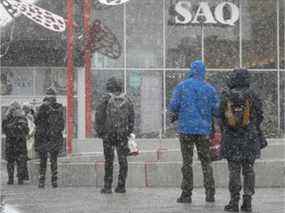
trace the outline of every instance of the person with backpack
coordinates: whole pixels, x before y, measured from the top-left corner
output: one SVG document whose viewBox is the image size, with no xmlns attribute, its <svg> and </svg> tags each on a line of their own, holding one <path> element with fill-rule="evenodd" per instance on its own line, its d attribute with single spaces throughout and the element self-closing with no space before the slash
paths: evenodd
<svg viewBox="0 0 285 213">
<path fill-rule="evenodd" d="M 56 102 L 56 91 L 52 88 L 48 88 L 46 92 L 46 96 L 43 101 L 38 110 L 38 112 L 35 118 L 36 131 L 35 134 L 35 150 L 38 154 L 40 158 L 39 181 L 39 188 L 45 188 L 45 179 L 47 163 L 48 154 L 49 154 L 51 166 L 51 179 L 52 187 L 54 188 L 58 187 L 57 180 L 57 157 L 63 146 L 63 132 L 65 124 L 64 113 L 64 109 L 62 104 Z"/>
<path fill-rule="evenodd" d="M 260 157 L 260 149 L 266 146 L 260 127 L 263 117 L 262 104 L 259 98 L 256 94 L 250 87 L 250 73 L 245 69 L 234 69 L 230 75 L 228 82 L 228 89 L 223 92 L 221 100 L 220 109 L 222 136 L 222 156 L 227 159 L 229 172 L 229 184 L 230 200 L 223 210 L 231 212 L 239 212 L 239 204 L 241 187 L 241 171 L 244 179 L 243 184 L 243 202 L 241 206 L 241 210 L 247 212 L 252 212 L 252 196 L 255 192 L 255 180 L 254 163 L 256 158 Z"/>
<path fill-rule="evenodd" d="M 100 193 L 112 193 L 113 172 L 114 152 L 115 147 L 116 149 L 118 158 L 119 166 L 119 173 L 117 186 L 115 190 L 116 193 L 126 193 L 126 182 L 128 167 L 127 157 L 129 153 L 128 143 L 128 139 L 129 135 L 133 132 L 134 128 L 134 107 L 132 102 L 128 96 L 123 91 L 123 84 L 121 80 L 120 80 L 113 77 L 108 80 L 106 85 L 106 89 L 108 93 L 103 95 L 96 109 L 95 118 L 95 129 L 99 137 L 103 139 L 103 143 L 105 162 L 105 167 L 104 186 Z"/>
<path fill-rule="evenodd" d="M 14 167 L 17 162 L 17 170 L 18 184 L 21 185 L 24 183 L 25 175 L 25 168 L 27 157 L 26 159 L 27 154 L 26 143 L 26 137 L 28 134 L 29 130 L 28 126 L 28 122 L 24 115 L 19 103 L 15 101 L 9 107 L 6 113 L 6 115 L 2 122 L 2 128 L 3 132 L 6 136 L 5 147 L 5 152 L 7 163 L 8 183 L 9 185 L 14 184 Z"/>
<path fill-rule="evenodd" d="M 183 177 L 181 186 L 182 192 L 180 196 L 177 200 L 178 203 L 191 203 L 193 199 L 191 199 L 193 187 L 193 171 L 192 166 L 194 145 L 196 146 L 198 153 L 198 157 L 201 162 L 204 179 L 204 183 L 206 198 L 205 197 L 206 202 L 215 202 L 215 184 L 213 174 L 213 170 L 211 164 L 211 160 L 209 136 L 212 132 L 212 123 L 214 116 L 218 109 L 218 96 L 215 88 L 205 81 L 206 68 L 203 62 L 198 59 L 191 64 L 191 69 L 187 74 L 187 78 L 178 84 L 173 91 L 172 97 L 169 104 L 170 119 L 171 123 L 178 119 L 177 130 L 179 137 L 183 161 L 182 172 Z"/>
</svg>

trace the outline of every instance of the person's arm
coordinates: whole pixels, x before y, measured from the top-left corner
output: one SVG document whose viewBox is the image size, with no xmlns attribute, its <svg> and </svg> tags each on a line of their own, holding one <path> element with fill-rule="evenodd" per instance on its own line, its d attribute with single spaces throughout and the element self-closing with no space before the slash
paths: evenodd
<svg viewBox="0 0 285 213">
<path fill-rule="evenodd" d="M 96 106 L 95 115 L 95 125 L 94 127 L 99 137 L 102 138 L 104 136 L 105 132 L 105 128 L 106 110 L 108 102 L 108 101 L 110 97 L 106 95 L 104 95 L 99 101 L 99 103 L 97 107 Z"/>
<path fill-rule="evenodd" d="M 129 119 L 128 125 L 129 123 L 128 128 L 128 134 L 129 136 L 132 132 L 133 134 L 134 129 L 135 117 L 134 105 L 131 99 L 128 100 L 130 100 L 129 103 L 130 103 L 129 108 L 129 112 L 130 110 L 128 121 Z"/>
<path fill-rule="evenodd" d="M 168 113 L 171 124 L 172 123 L 178 119 L 178 114 L 180 107 L 180 90 L 178 86 L 173 90 L 173 91 L 171 99 L 169 103 L 168 109 Z"/>
</svg>

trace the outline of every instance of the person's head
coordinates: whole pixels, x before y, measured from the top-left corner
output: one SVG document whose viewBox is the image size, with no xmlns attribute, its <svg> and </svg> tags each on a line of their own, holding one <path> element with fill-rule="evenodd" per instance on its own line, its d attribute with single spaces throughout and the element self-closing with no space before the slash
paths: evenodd
<svg viewBox="0 0 285 213">
<path fill-rule="evenodd" d="M 123 83 L 121 79 L 118 79 L 114 77 L 112 77 L 108 79 L 106 84 L 106 88 L 107 92 L 116 93 L 116 92 L 121 93 L 123 90 Z"/>
<path fill-rule="evenodd" d="M 32 106 L 28 103 L 24 103 L 22 108 L 25 114 L 31 113 L 32 109 Z"/>
<path fill-rule="evenodd" d="M 14 115 L 16 111 L 21 111 L 21 106 L 17 101 L 13 101 L 8 108 L 7 112 L 6 110 L 6 115 Z"/>
<path fill-rule="evenodd" d="M 56 90 L 54 88 L 50 87 L 46 90 L 46 95 L 44 99 L 44 101 L 46 101 L 50 103 L 55 103 L 56 101 Z"/>
<path fill-rule="evenodd" d="M 248 70 L 244 68 L 240 68 L 238 69 L 234 69 L 230 74 L 229 79 L 227 83 L 227 84 L 230 89 L 237 88 L 248 88 L 250 85 L 250 74 Z"/>
<path fill-rule="evenodd" d="M 186 78 L 194 78 L 198 79 L 203 80 L 205 79 L 206 69 L 205 65 L 201 60 L 198 60 L 194 61 L 191 65 L 191 67 L 186 76 Z"/>
</svg>

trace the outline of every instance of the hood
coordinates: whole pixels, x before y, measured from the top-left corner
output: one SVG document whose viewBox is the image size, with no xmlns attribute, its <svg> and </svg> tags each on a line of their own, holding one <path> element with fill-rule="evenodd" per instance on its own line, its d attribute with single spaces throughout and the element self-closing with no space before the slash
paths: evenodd
<svg viewBox="0 0 285 213">
<path fill-rule="evenodd" d="M 230 75 L 227 84 L 230 89 L 237 88 L 248 88 L 250 85 L 250 74 L 247 69 L 234 69 Z"/>
<path fill-rule="evenodd" d="M 16 101 L 15 101 L 11 103 L 6 112 L 6 116 L 11 115 L 13 115 L 15 111 L 20 110 L 21 110 L 21 105 Z"/>
<path fill-rule="evenodd" d="M 190 71 L 186 74 L 186 77 L 189 78 L 194 78 L 202 80 L 206 79 L 205 78 L 206 70 L 205 65 L 201 60 L 198 60 L 194 61 L 191 65 Z"/>
<path fill-rule="evenodd" d="M 106 88 L 107 92 L 112 92 L 110 93 L 117 92 L 122 92 L 123 88 L 123 85 L 122 80 L 118 79 L 117 79 L 114 77 L 113 77 L 109 79 L 108 80 L 106 84 Z"/>
</svg>

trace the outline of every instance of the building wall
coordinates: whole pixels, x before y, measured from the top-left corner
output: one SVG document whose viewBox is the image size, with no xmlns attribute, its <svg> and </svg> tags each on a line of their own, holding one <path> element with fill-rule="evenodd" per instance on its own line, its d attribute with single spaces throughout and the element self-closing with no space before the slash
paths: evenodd
<svg viewBox="0 0 285 213">
<path fill-rule="evenodd" d="M 93 3 L 91 21 L 98 19 L 109 28 L 120 44 L 121 56 L 116 59 L 112 59 L 98 52 L 92 55 L 93 114 L 99 99 L 105 88 L 104 85 L 109 77 L 114 76 L 124 79 L 126 91 L 134 99 L 136 115 L 136 134 L 140 137 L 158 137 L 162 136 L 173 137 L 175 133 L 174 128 L 166 121 L 166 109 L 172 90 L 177 83 L 182 80 L 192 61 L 196 59 L 203 59 L 208 67 L 207 80 L 214 84 L 219 91 L 224 87 L 229 71 L 236 67 L 248 67 L 253 77 L 253 87 L 262 98 L 264 106 L 265 116 L 263 127 L 268 137 L 278 137 L 284 133 L 284 84 L 285 79 L 284 32 L 284 1 L 280 0 L 232 0 L 241 10 L 241 19 L 233 26 L 209 25 L 191 25 L 179 26 L 168 24 L 174 18 L 170 14 L 171 5 L 175 4 L 177 0 L 130 0 L 127 4 L 111 7 L 96 9 Z M 26 54 L 25 59 L 18 63 L 16 57 L 5 57 L 1 59 L 2 97 L 7 100 L 16 99 L 23 96 L 40 101 L 45 89 L 52 84 L 57 84 L 65 103 L 66 88 L 65 61 L 65 53 L 59 61 L 49 60 L 55 50 L 42 50 L 45 57 L 38 60 L 32 60 L 35 56 L 33 51 L 25 52 L 18 47 L 17 52 L 18 56 Z M 83 44 L 77 39 L 83 29 L 83 6 L 81 1 L 75 1 L 74 9 L 76 26 L 75 31 L 75 66 L 79 66 L 74 72 L 75 78 L 75 137 L 78 137 L 77 126 L 83 126 L 84 106 L 84 95 L 77 94 L 77 76 L 84 80 L 82 56 L 77 49 Z M 61 44 L 56 47 L 64 53 L 65 35 L 50 35 L 46 32 L 45 40 L 50 40 L 50 44 Z M 54 10 L 55 5 L 57 5 L 56 12 L 65 14 L 64 4 L 43 4 L 46 9 Z M 26 24 L 28 28 L 39 27 L 18 17 L 19 23 Z M 223 0 L 208 0 L 212 9 Z M 198 0 L 192 0 L 193 8 L 197 8 Z M 48 61 L 48 64 L 34 62 L 39 60 Z M 80 88 L 84 88 L 83 82 L 79 80 Z M 9 84 L 13 85 L 9 92 Z M 21 32 L 26 30 L 18 27 Z M 16 37 L 21 39 L 20 34 Z M 21 82 L 20 87 L 16 86 Z"/>
</svg>

